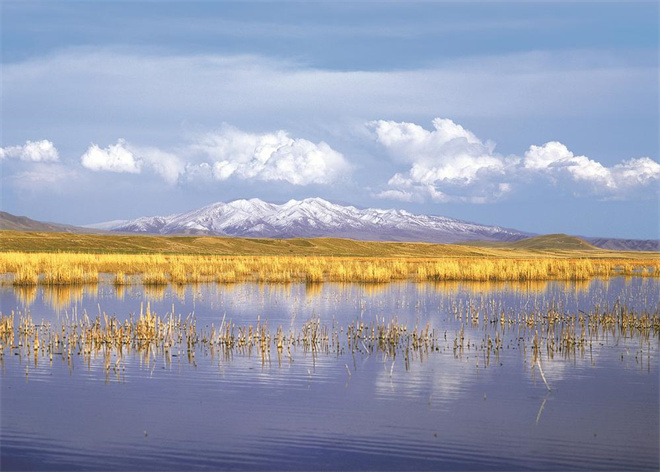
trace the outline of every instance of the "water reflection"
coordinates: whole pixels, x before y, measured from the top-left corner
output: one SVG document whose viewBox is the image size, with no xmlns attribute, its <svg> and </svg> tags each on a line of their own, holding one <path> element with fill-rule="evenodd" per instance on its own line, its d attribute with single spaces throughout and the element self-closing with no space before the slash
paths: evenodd
<svg viewBox="0 0 660 472">
<path fill-rule="evenodd" d="M 446 307 L 452 304 L 469 303 L 482 306 L 495 303 L 512 310 L 535 309 L 553 303 L 565 310 L 591 309 L 595 304 L 611 304 L 617 301 L 629 307 L 655 307 L 658 302 L 656 278 L 616 278 L 612 279 L 567 282 L 557 281 L 531 282 L 461 282 L 366 284 L 274 284 L 252 283 L 175 285 L 122 285 L 106 284 L 92 285 L 24 287 L 0 286 L 0 300 L 2 312 L 30 309 L 45 317 L 66 312 L 78 311 L 97 312 L 100 305 L 102 311 L 120 314 L 129 306 L 133 313 L 140 303 L 150 301 L 157 313 L 170 308 L 173 302 L 184 313 L 196 310 L 198 314 L 241 307 L 252 310 L 258 307 L 288 311 L 290 317 L 305 310 L 313 310 L 316 314 L 338 316 L 338 311 L 348 309 L 361 315 L 386 312 L 393 313 L 404 311 L 409 312 L 413 301 L 417 311 L 428 311 L 430 306 L 437 313 L 439 306 Z"/>
<path fill-rule="evenodd" d="M 14 288 L 14 292 L 15 296 L 19 303 L 19 306 L 25 309 L 27 309 L 33 304 L 36 299 L 37 295 L 37 286 L 18 286 Z"/>
<path fill-rule="evenodd" d="M 12 334 L 0 326 L 1 416 L 2 445 L 0 466 L 4 469 L 238 468 L 245 469 L 504 469 L 657 469 L 659 432 L 658 328 L 648 322 L 660 304 L 657 279 L 617 279 L 574 283 L 496 284 L 454 283 L 432 284 L 209 284 L 178 286 L 116 286 L 112 283 L 83 287 L 0 288 L 2 315 L 16 311 Z M 379 328 L 399 326 L 398 336 Z"/>
<path fill-rule="evenodd" d="M 164 301 L 167 289 L 166 285 L 145 285 L 143 287 L 145 298 L 151 301 Z M 173 286 L 174 291 L 178 290 L 178 286 Z M 139 289 L 132 293 L 139 294 Z"/>
</svg>

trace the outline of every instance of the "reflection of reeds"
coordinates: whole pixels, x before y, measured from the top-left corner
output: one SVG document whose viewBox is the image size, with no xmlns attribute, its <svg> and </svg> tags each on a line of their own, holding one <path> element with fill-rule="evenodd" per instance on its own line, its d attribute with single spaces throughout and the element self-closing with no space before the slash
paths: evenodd
<svg viewBox="0 0 660 472">
<path fill-rule="evenodd" d="M 37 286 L 14 286 L 14 292 L 22 307 L 29 307 L 33 304 L 36 299 L 37 295 Z"/>
<path fill-rule="evenodd" d="M 81 303 L 84 297 L 83 287 L 79 285 L 54 285 L 44 287 L 43 295 L 46 302 L 50 306 L 57 312 L 68 309 L 71 305 Z"/>
<path fill-rule="evenodd" d="M 40 283 L 50 285 L 96 283 L 100 273 L 114 274 L 116 284 L 142 283 L 146 285 L 181 285 L 210 282 L 229 283 L 240 281 L 255 281 L 273 283 L 303 282 L 318 283 L 327 281 L 338 282 L 380 283 L 412 279 L 417 281 L 442 283 L 459 281 L 514 282 L 530 283 L 538 281 L 555 280 L 586 281 L 594 277 L 625 276 L 660 277 L 660 259 L 645 260 L 554 258 L 545 257 L 531 258 L 438 258 L 434 259 L 294 256 L 229 256 L 86 254 L 3 253 L 0 262 L 0 273 L 12 273 L 15 285 L 34 285 Z"/>
<path fill-rule="evenodd" d="M 124 300 L 125 297 L 126 289 L 125 285 L 121 284 L 119 285 L 115 285 L 115 295 L 116 299 L 120 300 Z"/>
<path fill-rule="evenodd" d="M 308 283 L 306 284 L 305 285 L 305 295 L 309 298 L 318 296 L 322 293 L 323 289 L 323 285 L 319 283 Z"/>
<path fill-rule="evenodd" d="M 186 290 L 187 285 L 182 285 L 176 284 L 171 286 L 172 291 L 179 300 L 185 300 Z M 197 287 L 193 286 L 192 287 L 193 291 L 195 291 Z"/>
<path fill-rule="evenodd" d="M 448 294 L 456 294 L 464 292 L 473 295 L 479 295 L 485 293 L 493 293 L 498 292 L 502 293 L 531 294 L 533 293 L 540 294 L 548 291 L 551 283 L 559 284 L 563 292 L 578 294 L 586 292 L 591 288 L 592 280 L 563 281 L 557 281 L 551 282 L 547 280 L 530 280 L 526 281 L 486 281 L 482 282 L 468 281 L 449 281 L 431 282 L 423 284 L 418 284 L 418 292 L 422 293 L 426 292 L 429 288 Z M 606 278 L 604 283 L 608 283 Z"/>
<path fill-rule="evenodd" d="M 163 285 L 145 285 L 144 288 L 145 295 L 151 300 L 160 301 L 164 300 L 167 286 Z"/>
</svg>

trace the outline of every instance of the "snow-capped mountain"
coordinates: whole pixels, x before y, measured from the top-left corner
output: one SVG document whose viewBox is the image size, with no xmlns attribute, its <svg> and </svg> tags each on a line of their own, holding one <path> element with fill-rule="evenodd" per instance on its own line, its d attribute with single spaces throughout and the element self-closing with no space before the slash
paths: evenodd
<svg viewBox="0 0 660 472">
<path fill-rule="evenodd" d="M 482 225 L 440 216 L 416 215 L 402 210 L 362 209 L 334 204 L 320 198 L 309 198 L 301 201 L 293 200 L 283 204 L 271 204 L 255 198 L 248 200 L 237 200 L 227 203 L 217 203 L 189 212 L 163 217 L 142 217 L 134 220 L 100 223 L 89 227 L 124 232 L 163 234 L 203 234 L 224 236 L 278 238 L 311 237 L 337 237 L 364 240 L 397 241 L 416 241 L 446 243 L 475 240 L 496 241 L 513 241 L 530 236 L 530 234 L 500 227 Z"/>
</svg>

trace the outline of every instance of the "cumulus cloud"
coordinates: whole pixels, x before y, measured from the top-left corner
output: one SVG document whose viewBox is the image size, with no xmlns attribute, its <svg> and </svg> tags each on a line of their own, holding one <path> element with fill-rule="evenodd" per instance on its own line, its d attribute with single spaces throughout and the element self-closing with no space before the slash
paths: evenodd
<svg viewBox="0 0 660 472">
<path fill-rule="evenodd" d="M 94 144 L 81 156 L 81 164 L 88 169 L 96 171 L 106 171 L 122 173 L 141 173 L 141 164 L 130 150 L 126 148 L 126 144 L 124 140 L 120 139 L 117 144 L 111 145 L 104 149 Z"/>
<path fill-rule="evenodd" d="M 285 181 L 295 185 L 328 184 L 336 181 L 352 170 L 341 153 L 334 150 L 325 142 L 314 143 L 305 139 L 290 137 L 286 131 L 258 134 L 245 132 L 230 126 L 225 126 L 219 131 L 202 135 L 192 144 L 185 144 L 177 151 L 186 157 L 185 161 L 176 154 L 153 147 L 136 146 L 121 139 L 115 144 L 102 149 L 94 143 L 81 157 L 81 164 L 90 170 L 140 174 L 147 168 L 171 184 L 177 183 L 182 177 L 187 181 L 206 179 L 221 181 L 229 179 L 272 181 Z"/>
<path fill-rule="evenodd" d="M 387 188 L 375 194 L 379 197 L 404 201 L 422 201 L 429 199 L 442 202 L 461 201 L 483 203 L 500 199 L 525 182 L 539 178 L 548 180 L 558 186 L 567 187 L 577 194 L 588 194 L 608 198 L 623 198 L 642 188 L 655 184 L 660 180 L 660 164 L 647 157 L 629 160 L 610 167 L 588 157 L 574 154 L 562 143 L 554 141 L 540 146 L 532 145 L 522 158 L 515 156 L 505 156 L 495 153 L 495 144 L 489 141 L 483 142 L 468 130 L 450 120 L 437 118 L 433 122 L 434 129 L 429 131 L 414 123 L 399 123 L 391 121 L 377 121 L 366 124 L 374 132 L 374 138 L 386 149 L 395 162 L 410 164 L 408 171 L 396 173 L 388 182 Z"/>
<path fill-rule="evenodd" d="M 94 171 L 103 171 L 138 174 L 142 172 L 143 168 L 147 167 L 171 184 L 176 183 L 179 177 L 185 171 L 185 165 L 176 155 L 151 147 L 140 147 L 132 145 L 120 138 L 117 143 L 104 148 L 94 144 L 81 156 L 81 163 L 84 167 Z"/>
<path fill-rule="evenodd" d="M 19 159 L 23 161 L 34 162 L 55 162 L 59 161 L 59 154 L 53 143 L 48 140 L 42 140 L 33 142 L 28 140 L 24 145 L 14 146 L 4 148 L 0 148 L 0 159 L 9 158 Z"/>
<path fill-rule="evenodd" d="M 130 147 L 137 157 L 138 161 L 150 168 L 158 175 L 170 184 L 175 184 L 185 172 L 186 168 L 185 164 L 177 155 L 152 147 Z"/>
<path fill-rule="evenodd" d="M 245 132 L 230 126 L 224 126 L 219 132 L 206 134 L 200 141 L 190 148 L 212 160 L 212 175 L 217 180 L 225 180 L 231 178 L 260 180 L 269 181 L 273 180 L 286 181 L 294 185 L 327 184 L 334 182 L 350 171 L 350 166 L 341 153 L 334 150 L 325 142 L 314 143 L 305 139 L 290 137 L 286 131 L 258 134 Z"/>
<path fill-rule="evenodd" d="M 660 164 L 647 157 L 627 160 L 608 168 L 600 163 L 585 156 L 573 154 L 566 146 L 559 142 L 553 141 L 540 146 L 532 145 L 525 154 L 522 166 L 525 170 L 549 177 L 554 183 L 559 184 L 569 181 L 585 186 L 589 193 L 615 198 L 620 198 L 638 189 L 660 181 Z"/>
<path fill-rule="evenodd" d="M 483 142 L 468 130 L 448 119 L 436 118 L 433 122 L 434 129 L 429 131 L 416 124 L 387 121 L 376 121 L 368 123 L 368 127 L 373 130 L 376 140 L 383 145 L 394 160 L 411 164 L 407 172 L 395 174 L 388 182 L 389 189 L 382 191 L 377 195 L 383 198 L 393 198 L 405 201 L 421 201 L 427 198 L 437 201 L 460 201 L 481 202 L 493 197 L 502 195 L 510 190 L 510 185 L 506 181 L 508 170 L 519 161 L 514 157 L 505 157 L 494 153 L 495 144 L 489 141 Z"/>
</svg>

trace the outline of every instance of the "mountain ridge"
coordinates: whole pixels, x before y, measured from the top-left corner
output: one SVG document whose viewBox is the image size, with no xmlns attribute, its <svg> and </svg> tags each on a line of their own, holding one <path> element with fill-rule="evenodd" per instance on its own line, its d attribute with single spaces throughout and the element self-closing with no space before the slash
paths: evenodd
<svg viewBox="0 0 660 472">
<path fill-rule="evenodd" d="M 48 222 L 38 221 L 25 216 L 18 216 L 4 211 L 0 211 L 0 229 L 4 230 L 21 231 L 61 232 L 66 233 L 81 233 L 85 234 L 94 233 L 107 233 L 101 229 L 87 228 L 79 226 Z"/>
<path fill-rule="evenodd" d="M 42 222 L 23 216 L 17 216 L 0 210 L 0 230 L 8 230 L 28 232 L 51 232 L 93 234 L 161 234 L 154 231 L 166 225 L 172 220 L 182 215 L 199 212 L 210 207 L 222 208 L 225 203 L 219 202 L 188 212 L 162 217 L 144 217 L 133 220 L 116 220 L 83 227 L 65 224 Z M 576 236 L 591 245 L 604 249 L 618 251 L 660 251 L 660 240 L 644 240 L 613 238 Z M 417 215 L 416 224 L 417 231 L 400 232 L 397 239 L 390 239 L 373 233 L 373 229 L 363 228 L 361 233 L 356 230 L 347 238 L 361 241 L 426 242 L 418 237 L 426 218 L 435 218 L 440 221 L 482 226 L 440 216 Z M 514 237 L 507 241 L 468 239 L 458 244 L 468 244 L 479 247 L 498 247 L 519 241 L 518 246 L 536 244 L 534 239 L 537 235 L 502 228 L 503 230 L 528 235 L 520 238 Z M 387 217 L 396 218 L 414 217 L 416 216 L 404 210 L 359 209 L 350 205 L 335 205 L 353 212 L 371 211 L 371 219 L 374 224 Z M 109 231 L 113 228 L 140 220 L 145 224 L 149 222 L 155 224 L 151 233 L 145 230 L 136 232 L 126 231 Z M 238 201 L 244 212 L 253 213 L 254 205 L 260 206 L 262 211 L 280 206 L 255 199 Z M 193 225 L 173 234 L 196 236 L 213 236 L 212 232 L 199 225 Z M 306 236 L 313 237 L 342 238 L 341 234 L 322 234 L 318 236 Z M 321 199 L 306 199 L 319 203 L 324 202 L 329 205 L 334 205 Z M 284 205 L 295 206 L 296 200 L 291 200 Z M 252 238 L 265 237 L 256 233 L 248 236 Z M 252 230 L 265 229 L 266 225 L 260 227 L 253 226 Z M 289 240 L 296 236 L 288 236 Z"/>
<path fill-rule="evenodd" d="M 273 204 L 255 198 L 236 200 L 228 203 L 218 202 L 191 211 L 169 216 L 142 217 L 113 226 L 104 223 L 87 226 L 91 228 L 103 228 L 118 232 L 158 234 L 203 234 L 223 236 L 277 238 L 314 237 L 335 237 L 362 240 L 397 241 L 410 241 L 436 243 L 451 243 L 474 240 L 499 241 L 513 241 L 530 237 L 531 233 L 495 226 L 483 225 L 446 217 L 417 214 L 395 209 L 385 210 L 372 208 L 362 209 L 334 204 L 320 198 L 309 198 L 302 200 L 291 200 L 282 204 Z"/>
</svg>

